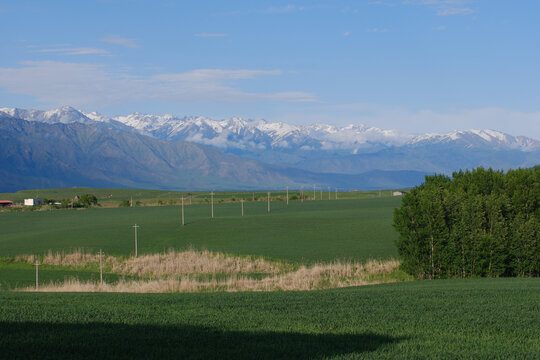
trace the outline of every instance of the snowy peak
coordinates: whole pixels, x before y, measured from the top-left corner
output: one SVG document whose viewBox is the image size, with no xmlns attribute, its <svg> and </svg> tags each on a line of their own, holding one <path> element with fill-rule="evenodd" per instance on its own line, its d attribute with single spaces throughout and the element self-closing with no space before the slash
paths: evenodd
<svg viewBox="0 0 540 360">
<path fill-rule="evenodd" d="M 178 117 L 170 114 L 158 115 L 135 113 L 123 116 L 107 117 L 95 112 L 86 113 L 68 106 L 48 111 L 11 108 L 0 108 L 0 110 L 14 117 L 32 121 L 51 123 L 71 123 L 75 122 L 98 125 L 113 129 L 138 133 L 169 141 L 183 140 L 212 146 L 234 152 L 260 153 L 267 150 L 304 152 L 327 151 L 343 155 L 377 151 L 385 148 L 405 146 L 414 147 L 433 145 L 451 145 L 465 148 L 502 149 L 513 149 L 528 152 L 540 150 L 540 141 L 521 136 L 516 137 L 494 130 L 480 130 L 454 131 L 446 134 L 430 133 L 417 136 L 395 130 L 372 127 L 362 124 L 353 124 L 341 127 L 321 123 L 304 126 L 296 126 L 281 122 L 269 122 L 262 119 L 247 119 L 236 117 L 220 120 L 197 116 Z"/>
<path fill-rule="evenodd" d="M 473 129 L 466 131 L 454 131 L 446 134 L 430 133 L 414 137 L 408 144 L 410 145 L 445 144 L 452 143 L 465 146 L 469 148 L 513 149 L 524 151 L 533 151 L 540 150 L 540 141 L 521 136 L 512 136 L 496 130 L 480 130 Z"/>
<path fill-rule="evenodd" d="M 21 118 L 30 121 L 35 121 L 49 123 L 62 123 L 66 124 L 71 123 L 78 123 L 89 124 L 95 122 L 82 113 L 71 107 L 67 106 L 53 110 L 46 111 L 38 110 L 30 110 L 14 108 L 0 108 L 0 111 L 4 112 L 15 118 Z"/>
</svg>

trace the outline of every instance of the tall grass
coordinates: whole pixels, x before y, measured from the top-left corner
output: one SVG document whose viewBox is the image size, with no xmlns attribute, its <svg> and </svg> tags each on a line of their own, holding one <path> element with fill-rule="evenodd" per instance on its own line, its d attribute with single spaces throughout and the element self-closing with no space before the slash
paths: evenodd
<svg viewBox="0 0 540 360">
<path fill-rule="evenodd" d="M 275 262 L 256 257 L 241 257 L 206 251 L 189 250 L 181 252 L 170 250 L 167 252 L 126 258 L 110 256 L 104 257 L 103 261 L 109 271 L 117 274 L 138 276 L 145 278 L 127 280 L 123 279 L 115 283 L 101 283 L 97 281 L 84 281 L 74 278 L 68 278 L 63 281 L 40 285 L 40 291 L 49 292 L 121 292 L 140 293 L 234 291 L 272 291 L 313 290 L 363 285 L 406 280 L 406 276 L 398 270 L 400 263 L 394 259 L 382 261 L 372 259 L 364 264 L 353 262 L 337 261 L 330 263 L 320 263 L 309 266 L 303 265 L 297 268 L 285 262 Z M 99 262 L 99 255 L 86 254 L 80 250 L 71 254 L 55 253 L 50 252 L 39 259 L 42 264 L 57 266 L 67 266 L 79 268 L 94 266 Z M 36 256 L 19 256 L 16 261 L 35 262 Z M 253 277 L 253 273 L 269 275 L 262 277 Z M 26 288 L 21 291 L 33 291 L 33 288 Z"/>
<path fill-rule="evenodd" d="M 103 256 L 102 260 L 104 268 L 111 272 L 119 274 L 148 277 L 161 277 L 170 275 L 193 274 L 240 273 L 257 273 L 274 274 L 290 269 L 292 265 L 282 262 L 267 260 L 261 257 L 236 256 L 205 250 L 200 251 L 192 249 L 184 251 L 177 251 L 171 249 L 162 253 L 142 255 L 138 257 L 131 257 Z M 43 256 L 25 255 L 16 257 L 16 261 L 21 261 L 29 263 L 33 263 L 37 260 L 46 265 L 59 266 L 65 266 L 75 268 L 94 268 L 99 265 L 100 258 L 99 254 L 89 254 L 80 249 L 71 253 L 54 253 L 50 251 Z"/>
</svg>

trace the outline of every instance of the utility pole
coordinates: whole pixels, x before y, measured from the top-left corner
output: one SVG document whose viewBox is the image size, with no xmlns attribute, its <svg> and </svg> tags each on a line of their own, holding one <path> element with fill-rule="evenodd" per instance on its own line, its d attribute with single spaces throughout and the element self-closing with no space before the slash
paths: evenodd
<svg viewBox="0 0 540 360">
<path fill-rule="evenodd" d="M 303 204 L 304 199 L 303 192 L 303 188 L 302 186 L 300 190 L 301 201 Z"/>
<path fill-rule="evenodd" d="M 338 190 L 336 187 L 335 192 L 335 200 L 338 200 Z"/>
<path fill-rule="evenodd" d="M 102 249 L 100 249 L 100 283 L 103 284 L 103 276 L 102 259 Z"/>
<path fill-rule="evenodd" d="M 138 255 L 138 251 L 137 236 L 137 228 L 140 227 L 136 224 L 132 227 L 134 228 L 134 232 L 135 248 L 135 257 L 139 256 Z"/>
<path fill-rule="evenodd" d="M 316 187 L 314 183 L 313 188 L 313 200 L 316 200 Z"/>
<path fill-rule="evenodd" d="M 35 264 L 36 268 L 36 281 L 35 290 L 38 291 L 39 291 L 39 287 L 38 274 L 38 269 L 39 265 L 40 265 L 38 260 L 37 259 Z"/>
<path fill-rule="evenodd" d="M 181 215 L 182 221 L 182 225 L 183 227 L 185 223 L 184 220 L 184 198 L 182 195 L 181 202 Z"/>
<path fill-rule="evenodd" d="M 241 215 L 243 218 L 244 214 L 244 199 L 241 199 Z"/>
<path fill-rule="evenodd" d="M 268 205 L 267 212 L 270 213 L 270 192 L 268 192 Z"/>
<path fill-rule="evenodd" d="M 288 206 L 289 202 L 289 196 L 288 187 L 287 185 L 286 196 L 286 203 Z"/>
<path fill-rule="evenodd" d="M 214 218 L 214 208 L 213 199 L 214 193 L 212 190 L 211 195 L 211 218 Z"/>
<path fill-rule="evenodd" d="M 131 195 L 130 206 L 131 207 L 133 207 L 133 199 Z"/>
<path fill-rule="evenodd" d="M 320 193 L 320 200 L 322 200 L 322 194 L 323 196 L 322 192 L 323 194 L 322 189 L 322 188 L 321 186 Z"/>
<path fill-rule="evenodd" d="M 329 185 L 328 188 L 328 200 L 331 200 L 331 190 Z"/>
<path fill-rule="evenodd" d="M 255 201 L 254 191 L 252 194 L 252 201 Z"/>
</svg>

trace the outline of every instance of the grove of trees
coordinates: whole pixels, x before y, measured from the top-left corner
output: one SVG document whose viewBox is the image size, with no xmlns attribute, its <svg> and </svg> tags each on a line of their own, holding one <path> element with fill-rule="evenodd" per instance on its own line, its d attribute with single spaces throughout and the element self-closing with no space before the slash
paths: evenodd
<svg viewBox="0 0 540 360">
<path fill-rule="evenodd" d="M 425 182 L 405 194 L 400 208 L 394 210 L 394 226 L 400 235 L 397 244 L 402 263 L 403 270 L 419 278 L 487 277 L 512 276 L 540 276 L 540 165 L 527 169 L 512 170 L 505 172 L 479 168 L 472 171 L 462 171 L 454 173 L 451 178 L 443 175 L 427 176 Z"/>
</svg>

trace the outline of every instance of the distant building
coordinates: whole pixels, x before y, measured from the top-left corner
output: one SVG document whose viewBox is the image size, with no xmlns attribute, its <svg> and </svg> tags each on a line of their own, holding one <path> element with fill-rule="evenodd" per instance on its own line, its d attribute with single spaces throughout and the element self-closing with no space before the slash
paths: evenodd
<svg viewBox="0 0 540 360">
<path fill-rule="evenodd" d="M 43 205 L 43 200 L 40 198 L 31 198 L 29 199 L 24 199 L 24 205 L 27 206 Z"/>
<path fill-rule="evenodd" d="M 0 200 L 0 207 L 9 207 L 13 205 L 13 202 L 8 200 Z"/>
<path fill-rule="evenodd" d="M 405 192 L 401 191 L 395 191 L 391 194 L 394 196 L 401 196 L 405 194 Z"/>
</svg>

